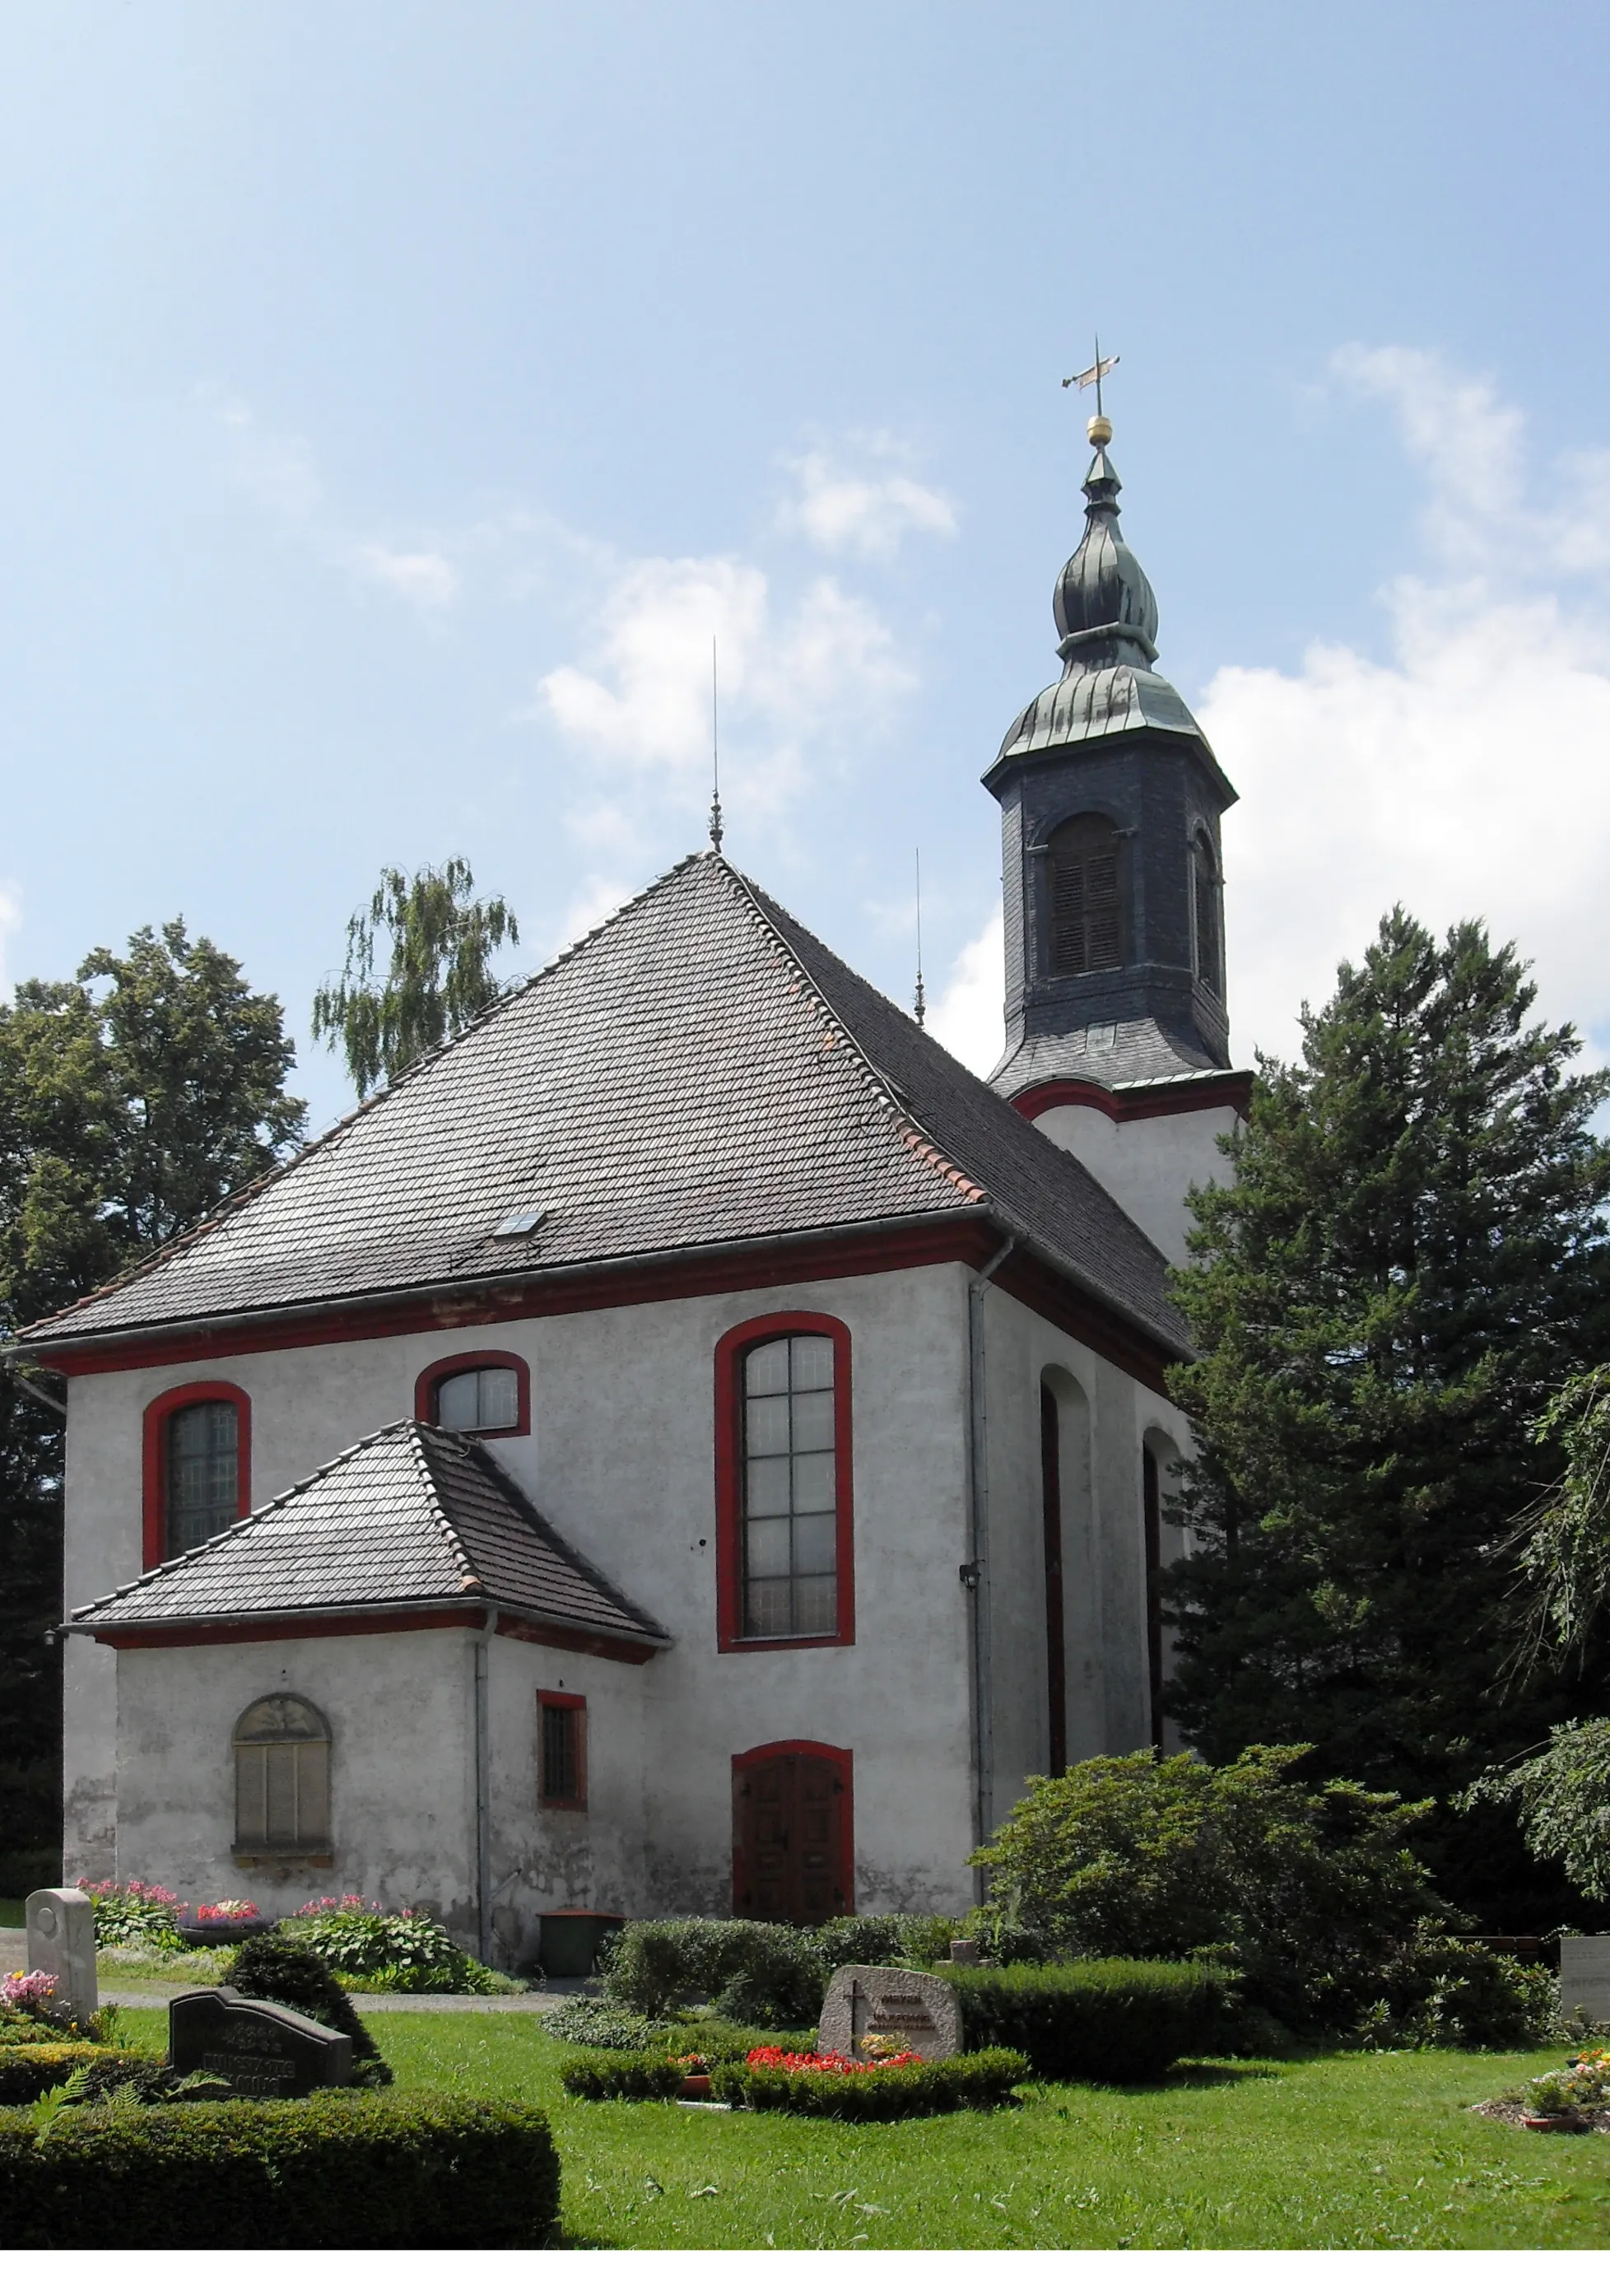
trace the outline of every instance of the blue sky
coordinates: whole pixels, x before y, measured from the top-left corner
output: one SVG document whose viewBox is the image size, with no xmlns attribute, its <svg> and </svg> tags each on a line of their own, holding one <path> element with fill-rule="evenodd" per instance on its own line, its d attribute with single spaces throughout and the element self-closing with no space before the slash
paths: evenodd
<svg viewBox="0 0 1610 2296">
<path fill-rule="evenodd" d="M 1127 531 L 1160 594 L 1162 667 L 1198 709 L 1244 800 L 1228 824 L 1230 946 L 1237 1053 L 1290 1048 L 1292 1015 L 1399 896 L 1438 925 L 1474 910 L 1534 955 L 1546 1008 L 1610 1044 L 1599 925 L 1610 849 L 1610 455 L 1606 15 L 1580 6 L 938 5 L 483 4 L 483 0 L 11 0 L 0 17 L 0 965 L 6 980 L 71 971 L 87 947 L 181 912 L 283 997 L 317 1120 L 350 1097 L 335 1062 L 306 1047 L 308 1004 L 380 868 L 463 855 L 519 912 L 529 965 L 703 839 L 708 633 L 721 632 L 729 851 L 891 994 L 911 992 L 912 845 L 923 846 L 927 969 L 943 1032 L 981 1063 L 998 1037 L 997 814 L 978 783 L 1007 724 L 1055 670 L 1049 592 L 1077 535 L 1084 407 L 1058 388 L 1097 330 L 1123 359 L 1110 392 Z"/>
</svg>

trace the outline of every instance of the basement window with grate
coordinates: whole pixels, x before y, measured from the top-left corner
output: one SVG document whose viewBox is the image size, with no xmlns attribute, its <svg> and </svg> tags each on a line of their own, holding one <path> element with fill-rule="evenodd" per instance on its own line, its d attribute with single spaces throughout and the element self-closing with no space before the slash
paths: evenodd
<svg viewBox="0 0 1610 2296">
<path fill-rule="evenodd" d="M 1049 840 L 1050 959 L 1052 975 L 1067 976 L 1118 968 L 1124 963 L 1119 834 L 1113 822 L 1102 816 L 1085 814 L 1063 824 Z"/>
</svg>

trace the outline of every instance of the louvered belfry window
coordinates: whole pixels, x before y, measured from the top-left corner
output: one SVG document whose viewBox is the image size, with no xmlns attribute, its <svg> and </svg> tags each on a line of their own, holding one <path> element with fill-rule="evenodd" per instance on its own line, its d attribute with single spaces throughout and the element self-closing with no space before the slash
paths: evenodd
<svg viewBox="0 0 1610 2296">
<path fill-rule="evenodd" d="M 754 1345 L 743 1358 L 743 1477 L 742 1634 L 753 1637 L 824 1636 L 835 1633 L 838 1618 L 837 1438 L 834 1344 L 829 1336 L 798 1333 Z"/>
<path fill-rule="evenodd" d="M 1053 975 L 1074 975 L 1118 968 L 1124 962 L 1119 838 L 1114 824 L 1102 816 L 1081 816 L 1059 827 L 1050 840 L 1050 957 Z"/>
</svg>

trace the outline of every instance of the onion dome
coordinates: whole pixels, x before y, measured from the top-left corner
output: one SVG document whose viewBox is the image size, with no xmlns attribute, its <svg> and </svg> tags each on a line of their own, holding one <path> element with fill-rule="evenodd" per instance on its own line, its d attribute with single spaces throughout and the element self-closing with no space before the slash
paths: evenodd
<svg viewBox="0 0 1610 2296">
<path fill-rule="evenodd" d="M 1104 446 L 1099 444 L 1083 485 L 1088 505 L 1084 537 L 1061 572 L 1052 601 L 1063 660 L 1071 662 L 1076 655 L 1091 663 L 1098 648 L 1105 660 L 1133 660 L 1148 666 L 1156 654 L 1157 607 L 1151 584 L 1119 530 L 1117 502 L 1121 483 Z"/>
</svg>

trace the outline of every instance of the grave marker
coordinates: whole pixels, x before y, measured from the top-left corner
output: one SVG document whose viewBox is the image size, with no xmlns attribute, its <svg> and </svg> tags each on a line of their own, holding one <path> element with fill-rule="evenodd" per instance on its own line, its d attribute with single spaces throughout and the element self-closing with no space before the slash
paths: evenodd
<svg viewBox="0 0 1610 2296">
<path fill-rule="evenodd" d="M 317 2087 L 349 2085 L 352 2075 L 352 2041 L 298 2013 L 276 2004 L 249 1999 L 228 1986 L 176 1995 L 169 2006 L 169 2061 L 177 2072 L 203 2071 L 224 2077 L 242 2095 L 261 2097 L 299 2097 Z"/>
<path fill-rule="evenodd" d="M 56 1980 L 54 2003 L 67 2009 L 76 2023 L 84 2024 L 98 2012 L 94 1903 L 86 1893 L 75 1888 L 37 1890 L 26 1898 L 26 1969 L 45 1972 Z"/>
<path fill-rule="evenodd" d="M 818 2049 L 865 2060 L 865 2038 L 868 2032 L 904 2034 L 913 2052 L 925 2060 L 957 2054 L 963 2046 L 960 2006 L 955 1989 L 942 1978 L 906 1969 L 852 1965 L 835 1972 L 823 2005 L 819 2029 Z"/>
</svg>

